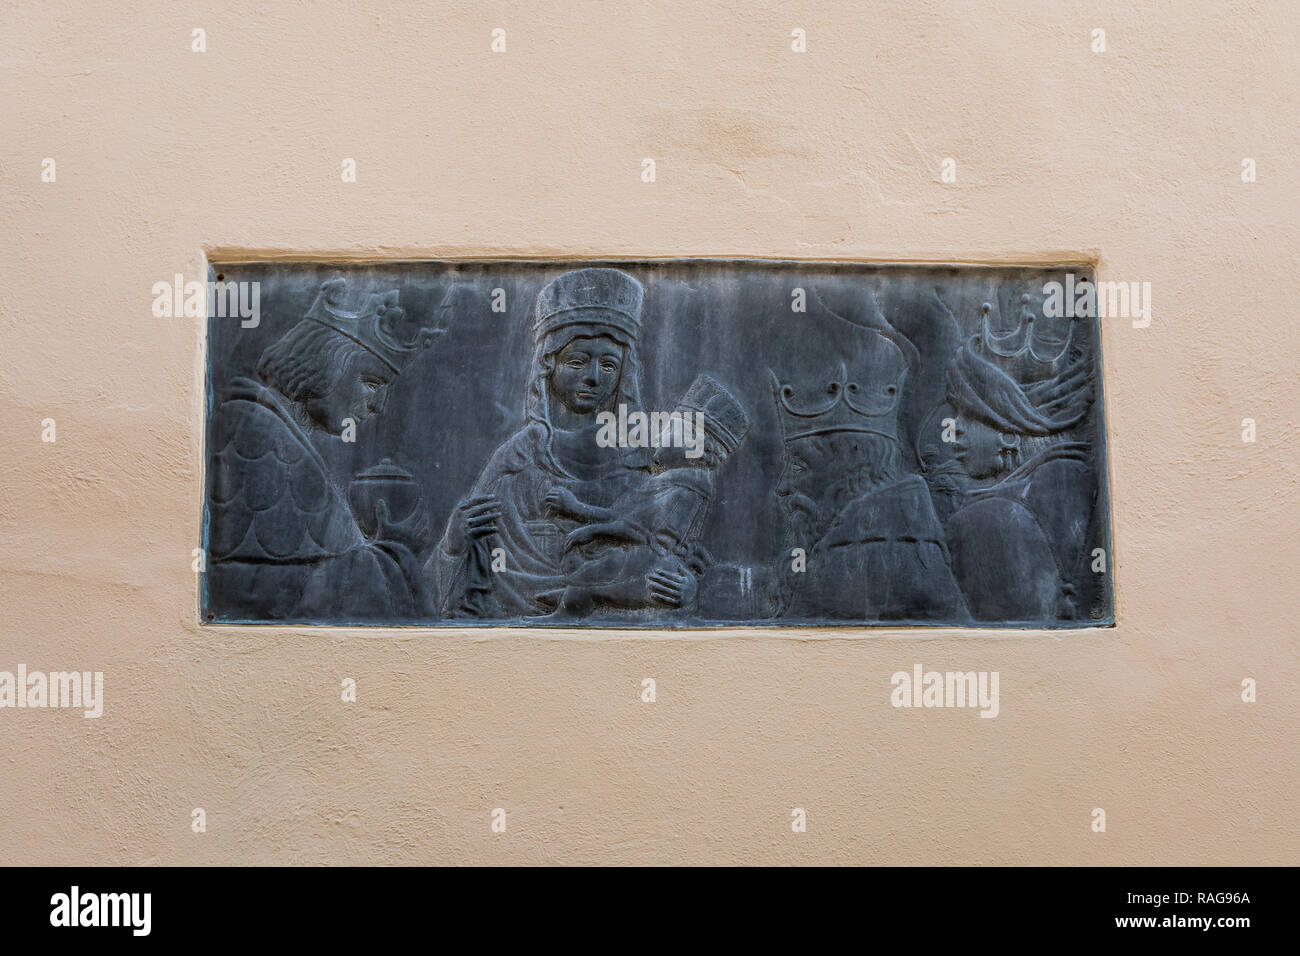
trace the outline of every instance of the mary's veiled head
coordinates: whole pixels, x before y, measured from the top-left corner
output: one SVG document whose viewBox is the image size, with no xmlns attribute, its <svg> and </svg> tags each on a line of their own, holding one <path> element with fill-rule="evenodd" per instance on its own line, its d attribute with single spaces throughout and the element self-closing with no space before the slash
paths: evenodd
<svg viewBox="0 0 1300 956">
<path fill-rule="evenodd" d="M 642 285 L 626 273 L 613 269 L 592 268 L 567 272 L 548 283 L 538 295 L 534 312 L 534 349 L 526 407 L 527 418 L 550 428 L 561 418 L 594 419 L 597 413 L 625 404 L 629 410 L 640 409 L 639 374 L 635 345 L 640 330 L 643 295 Z"/>
</svg>

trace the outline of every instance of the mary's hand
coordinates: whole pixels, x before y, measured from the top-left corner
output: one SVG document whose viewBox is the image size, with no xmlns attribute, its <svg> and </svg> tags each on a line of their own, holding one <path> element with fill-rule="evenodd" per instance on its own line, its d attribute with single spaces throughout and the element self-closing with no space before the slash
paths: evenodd
<svg viewBox="0 0 1300 956">
<path fill-rule="evenodd" d="M 654 568 L 647 576 L 651 596 L 656 601 L 671 608 L 677 608 L 692 603 L 697 591 L 697 583 L 694 576 L 688 572 L 672 568 L 661 567 Z"/>
<path fill-rule="evenodd" d="M 464 549 L 467 541 L 476 540 L 498 531 L 498 522 L 503 512 L 499 499 L 493 494 L 482 494 L 463 499 L 457 506 L 449 523 L 444 541 L 444 549 L 451 554 L 460 554 Z"/>
</svg>

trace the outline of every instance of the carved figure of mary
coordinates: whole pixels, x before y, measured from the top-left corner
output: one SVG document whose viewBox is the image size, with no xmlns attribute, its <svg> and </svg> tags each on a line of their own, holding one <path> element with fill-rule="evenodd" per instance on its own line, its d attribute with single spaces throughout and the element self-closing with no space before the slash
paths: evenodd
<svg viewBox="0 0 1300 956">
<path fill-rule="evenodd" d="M 629 413 L 641 408 L 636 344 L 641 322 L 644 289 L 634 278 L 617 269 L 591 268 L 567 272 L 547 284 L 537 296 L 533 317 L 534 346 L 525 400 L 525 424 L 493 453 L 471 491 L 453 510 L 438 548 L 425 569 L 435 587 L 444 616 L 488 618 L 532 617 L 553 612 L 566 584 L 560 560 L 564 538 L 578 523 L 555 510 L 556 493 L 566 490 L 590 505 L 609 508 L 626 492 L 639 488 L 650 475 L 650 461 L 646 448 L 602 447 L 597 441 L 597 414 L 626 405 Z"/>
</svg>

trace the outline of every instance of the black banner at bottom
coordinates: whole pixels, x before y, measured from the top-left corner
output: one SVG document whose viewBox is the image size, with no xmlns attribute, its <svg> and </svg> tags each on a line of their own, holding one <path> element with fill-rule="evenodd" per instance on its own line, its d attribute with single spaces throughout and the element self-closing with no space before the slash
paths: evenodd
<svg viewBox="0 0 1300 956">
<path fill-rule="evenodd" d="M 115 939 L 121 942 L 247 941 L 340 944 L 402 939 L 438 924 L 473 926 L 495 935 L 503 926 L 551 926 L 572 920 L 571 933 L 626 921 L 630 946 L 640 934 L 669 929 L 676 939 L 685 920 L 695 927 L 715 926 L 733 941 L 749 927 L 765 936 L 785 922 L 792 933 L 818 935 L 841 928 L 856 937 L 896 929 L 918 942 L 1068 939 L 1100 936 L 1182 944 L 1197 938 L 1229 945 L 1262 929 L 1280 930 L 1288 922 L 1278 915 L 1295 873 L 1283 868 L 899 868 L 850 873 L 796 871 L 775 875 L 738 869 L 720 886 L 714 874 L 675 870 L 671 877 L 620 875 L 613 880 L 578 871 L 538 879 L 527 872 L 333 868 L 9 868 L 0 909 L 6 942 L 35 937 L 55 944 L 61 936 L 79 945 Z"/>
</svg>

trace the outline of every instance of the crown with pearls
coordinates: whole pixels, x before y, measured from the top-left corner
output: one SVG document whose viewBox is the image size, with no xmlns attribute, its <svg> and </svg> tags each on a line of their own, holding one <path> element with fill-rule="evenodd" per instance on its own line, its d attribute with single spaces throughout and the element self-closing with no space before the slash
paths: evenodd
<svg viewBox="0 0 1300 956">
<path fill-rule="evenodd" d="M 999 287 L 997 309 L 1001 317 L 1000 328 L 995 332 L 990 321 L 995 307 L 986 301 L 981 308 L 981 342 L 986 356 L 1014 378 L 1023 382 L 1037 381 L 1057 375 L 1069 360 L 1074 337 L 1074 321 L 1066 319 L 1064 329 L 1049 330 L 1044 320 L 1044 294 L 1031 283 L 1008 282 Z"/>
</svg>

